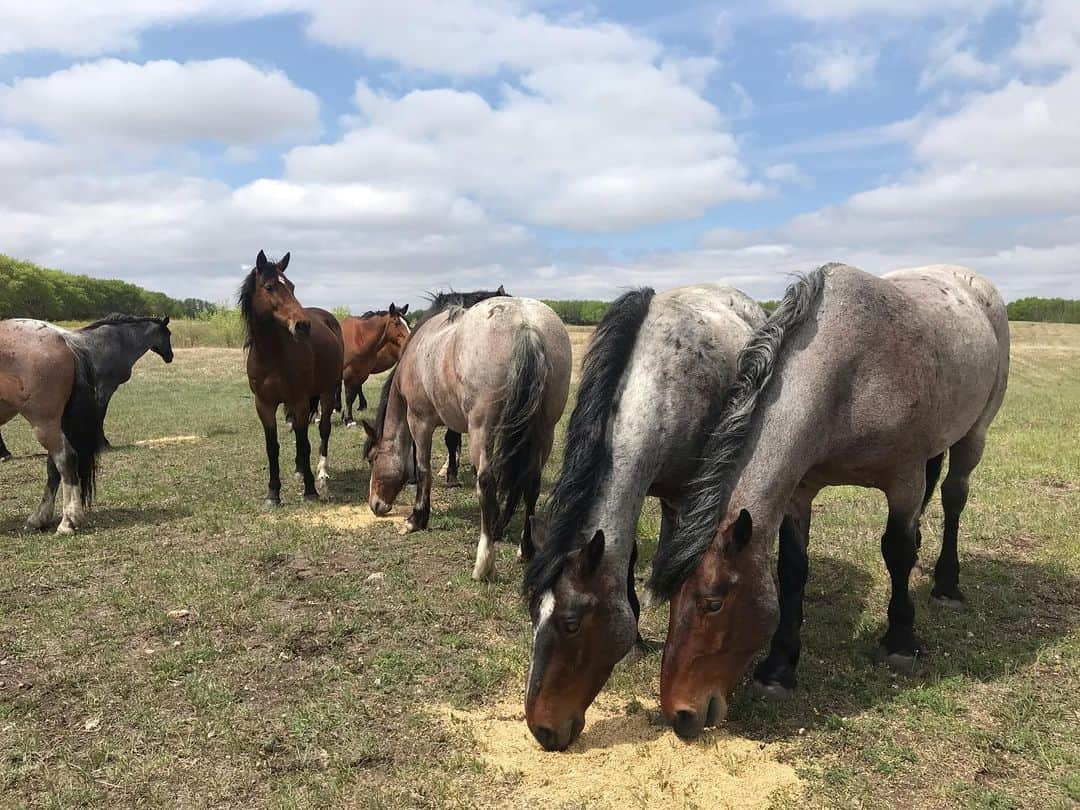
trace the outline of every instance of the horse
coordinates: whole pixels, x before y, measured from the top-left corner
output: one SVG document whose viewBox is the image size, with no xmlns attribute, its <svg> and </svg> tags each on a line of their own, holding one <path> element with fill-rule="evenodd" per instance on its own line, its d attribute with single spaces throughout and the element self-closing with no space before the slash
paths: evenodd
<svg viewBox="0 0 1080 810">
<path fill-rule="evenodd" d="M 11 453 L 4 442 L 2 435 L 0 435 L 0 463 L 9 461 L 12 457 Z"/>
<path fill-rule="evenodd" d="M 459 292 L 451 290 L 447 292 L 430 293 L 428 297 L 429 305 L 417 322 L 414 328 L 418 328 L 430 316 L 444 310 L 450 306 L 459 306 L 466 309 L 482 301 L 495 297 L 510 296 L 502 284 L 495 291 L 479 290 L 468 292 Z M 462 439 L 461 433 L 448 428 L 445 433 L 444 441 L 448 454 L 447 460 L 439 474 L 445 476 L 446 485 L 450 487 L 459 486 L 459 456 Z"/>
<path fill-rule="evenodd" d="M 341 419 L 343 426 L 355 426 L 356 422 L 353 416 L 353 404 L 358 396 L 360 410 L 365 410 L 368 406 L 361 387 L 371 374 L 380 373 L 389 369 L 397 362 L 411 331 L 405 318 L 409 305 L 399 308 L 392 302 L 387 310 L 369 311 L 358 317 L 345 317 L 341 324 L 345 348 L 343 378 L 345 392 L 344 407 Z"/>
<path fill-rule="evenodd" d="M 528 601 L 533 628 L 531 661 L 526 681 L 526 723 L 546 750 L 563 750 L 575 740 L 584 724 L 585 713 L 616 665 L 635 645 L 644 646 L 637 629 L 640 609 L 634 586 L 638 518 L 647 494 L 659 498 L 661 507 L 660 544 L 668 542 L 685 489 L 692 478 L 710 420 L 734 376 L 738 352 L 766 316 L 754 301 L 737 290 L 714 283 L 674 289 L 657 295 L 649 288 L 628 292 L 615 301 L 596 330 L 584 358 L 577 400 L 568 424 L 562 470 L 541 517 L 534 518 L 523 591 Z"/>
<path fill-rule="evenodd" d="M 911 673 L 925 649 L 915 633 L 909 579 L 921 537 L 919 523 L 948 453 L 950 466 L 940 489 L 945 517 L 941 552 L 934 570 L 932 597 L 955 609 L 962 604 L 957 547 L 959 520 L 968 495 L 970 475 L 982 457 L 987 431 L 1002 402 L 1009 377 L 1009 329 L 1004 303 L 992 283 L 965 268 L 939 265 L 874 276 L 844 265 L 830 264 L 793 283 L 767 323 L 755 333 L 740 356 L 738 375 L 706 448 L 705 457 L 671 540 L 656 553 L 650 584 L 657 597 L 671 599 L 669 628 L 661 668 L 661 708 L 679 736 L 690 739 L 726 716 L 727 699 L 759 649 L 771 638 L 769 652 L 752 674 L 755 693 L 780 698 L 796 688 L 811 508 L 815 495 L 826 486 L 855 485 L 884 491 L 889 508 L 881 549 L 891 582 L 887 629 L 880 642 L 884 659 L 894 670 Z M 770 541 L 779 530 L 778 593 L 769 570 Z"/>
<path fill-rule="evenodd" d="M 20 414 L 31 424 L 34 435 L 47 452 L 47 480 L 40 506 L 27 520 L 27 529 L 44 529 L 52 524 L 55 496 L 61 480 L 63 484 L 62 518 L 56 530 L 58 534 L 72 534 L 85 520 L 85 508 L 91 504 L 96 485 L 97 459 L 101 449 L 103 415 L 97 394 L 95 369 L 89 354 L 71 332 L 37 320 L 14 319 L 0 321 L 0 426 Z"/>
<path fill-rule="evenodd" d="M 148 351 L 158 354 L 166 364 L 173 362 L 173 354 L 168 315 L 163 318 L 112 314 L 77 330 L 64 330 L 71 340 L 85 349 L 95 370 L 96 392 L 103 421 L 106 415 L 112 397 L 119 386 L 129 381 L 134 364 Z M 0 462 L 11 457 L 0 436 Z M 102 431 L 99 442 L 104 450 L 110 448 L 111 444 Z"/>
<path fill-rule="evenodd" d="M 168 316 L 162 318 L 112 314 L 72 332 L 72 340 L 78 341 L 87 351 L 95 368 L 98 398 L 103 421 L 113 395 L 119 386 L 129 381 L 134 365 L 148 350 L 158 354 L 167 365 L 174 360 Z M 108 449 L 112 445 L 103 434 L 99 437 L 103 448 Z"/>
<path fill-rule="evenodd" d="M 572 358 L 569 336 L 559 317 L 542 302 L 526 298 L 493 297 L 466 309 L 456 305 L 431 314 L 413 333 L 400 360 L 383 387 L 375 425 L 363 422 L 368 438 L 363 452 L 371 465 L 368 505 L 377 516 L 386 515 L 406 481 L 415 443 L 417 486 L 415 505 L 405 527 L 410 532 L 426 528 L 430 517 L 431 441 L 434 428 L 440 425 L 471 434 L 470 455 L 477 472 L 477 493 L 480 503 L 481 523 L 473 579 L 489 578 L 494 570 L 493 544 L 502 534 L 519 501 L 524 497 L 526 516 L 522 544 L 527 545 L 530 522 L 540 490 L 542 469 L 551 451 L 555 429 L 568 397 Z"/>
<path fill-rule="evenodd" d="M 263 426 L 269 470 L 269 481 L 265 504 L 270 507 L 280 506 L 279 446 L 277 435 L 276 412 L 280 404 L 294 417 L 292 427 L 296 440 L 296 471 L 303 480 L 305 500 L 319 501 L 311 468 L 308 429 L 311 412 L 318 406 L 320 439 L 318 481 L 327 481 L 329 477 L 327 454 L 335 402 L 339 403 L 344 352 L 341 331 L 334 317 L 326 310 L 302 307 L 294 296 L 294 283 L 284 275 L 291 257 L 287 252 L 278 262 L 271 262 L 260 249 L 254 268 L 246 276 L 239 293 L 239 303 L 246 330 L 246 364 L 249 386 L 255 398 L 256 411 Z"/>
</svg>

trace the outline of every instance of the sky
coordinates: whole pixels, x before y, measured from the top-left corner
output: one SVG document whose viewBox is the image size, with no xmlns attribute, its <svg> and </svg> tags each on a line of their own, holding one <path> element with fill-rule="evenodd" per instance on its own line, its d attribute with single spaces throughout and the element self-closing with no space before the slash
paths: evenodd
<svg viewBox="0 0 1080 810">
<path fill-rule="evenodd" d="M 837 260 L 877 273 L 929 263 L 961 263 L 992 278 L 1008 301 L 1026 295 L 1080 297 L 1080 3 L 1075 0 L 760 0 L 728 3 L 423 0 L 0 0 L 0 252 L 72 272 L 131 281 L 176 296 L 228 302 L 261 248 L 273 257 L 291 251 L 290 275 L 304 304 L 368 309 L 421 301 L 428 290 L 507 287 L 513 294 L 552 298 L 611 298 L 632 285 L 662 288 L 721 280 L 760 298 L 778 297 L 794 274 Z"/>
</svg>

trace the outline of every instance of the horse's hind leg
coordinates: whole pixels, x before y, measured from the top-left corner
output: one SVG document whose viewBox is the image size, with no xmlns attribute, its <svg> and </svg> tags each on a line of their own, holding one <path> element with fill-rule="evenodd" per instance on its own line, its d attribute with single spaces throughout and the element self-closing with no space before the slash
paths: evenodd
<svg viewBox="0 0 1080 810">
<path fill-rule="evenodd" d="M 53 522 L 54 515 L 55 497 L 61 481 L 61 476 L 52 454 L 47 455 L 47 479 L 44 492 L 39 507 L 27 520 L 26 528 L 33 530 L 44 530 L 50 527 Z"/>
<path fill-rule="evenodd" d="M 801 651 L 801 627 L 803 619 L 803 597 L 808 574 L 808 548 L 810 509 L 808 504 L 805 509 L 785 516 L 779 529 L 778 580 L 778 594 L 780 610 L 780 620 L 772 639 L 768 656 L 755 669 L 752 687 L 757 696 L 773 699 L 788 697 L 797 686 L 797 667 Z"/>
<path fill-rule="evenodd" d="M 2 435 L 0 435 L 0 462 L 5 462 L 11 459 L 12 455 L 6 446 L 3 439 Z"/>
<path fill-rule="evenodd" d="M 319 424 L 320 441 L 318 471 L 316 477 L 318 481 L 327 482 L 330 477 L 328 469 L 328 448 L 332 425 L 332 414 L 333 394 L 323 394 L 321 402 L 321 412 Z"/>
<path fill-rule="evenodd" d="M 462 438 L 461 434 L 455 431 L 448 429 L 445 435 L 445 443 L 448 453 L 448 457 L 447 462 L 444 468 L 445 474 L 445 479 L 447 486 L 460 486 L 459 476 L 459 461 Z"/>
<path fill-rule="evenodd" d="M 916 560 L 916 528 L 925 491 L 925 466 L 921 466 L 904 479 L 896 481 L 886 493 L 889 503 L 889 514 L 886 529 L 881 541 L 881 551 L 891 578 L 891 594 L 888 609 L 888 628 L 881 641 L 887 662 L 892 668 L 905 673 L 912 672 L 918 658 L 923 652 L 920 642 L 914 632 L 914 608 L 909 589 L 910 574 Z"/>
<path fill-rule="evenodd" d="M 916 530 L 916 549 L 921 549 L 922 538 L 921 531 L 921 518 L 933 496 L 934 491 L 938 482 L 946 453 L 942 453 L 926 461 L 926 482 L 923 499 L 920 511 L 920 524 Z"/>
<path fill-rule="evenodd" d="M 960 517 L 967 501 L 970 475 L 981 459 L 985 443 L 984 434 L 970 434 L 950 448 L 948 471 L 941 488 L 944 521 L 942 549 L 934 570 L 934 586 L 931 593 L 932 598 L 957 611 L 962 610 L 964 597 L 959 587 L 958 533 Z"/>
<path fill-rule="evenodd" d="M 341 422 L 342 426 L 350 427 L 356 425 L 353 413 L 353 404 L 357 397 L 357 388 L 347 386 L 346 390 L 344 406 L 342 413 Z"/>
<path fill-rule="evenodd" d="M 482 430 L 471 431 L 470 449 L 474 456 L 473 462 L 477 472 L 476 489 L 480 507 L 481 526 L 472 576 L 474 580 L 488 579 L 493 575 L 495 567 L 495 555 L 494 544 L 499 538 L 495 536 L 500 520 L 496 483 L 488 467 L 488 460 L 486 450 L 487 440 Z"/>
</svg>

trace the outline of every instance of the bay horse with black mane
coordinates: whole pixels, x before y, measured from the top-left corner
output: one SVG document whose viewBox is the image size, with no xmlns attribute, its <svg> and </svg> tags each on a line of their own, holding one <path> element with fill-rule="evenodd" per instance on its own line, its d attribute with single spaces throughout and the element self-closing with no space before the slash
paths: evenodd
<svg viewBox="0 0 1080 810">
<path fill-rule="evenodd" d="M 989 281 L 962 267 L 938 266 L 898 271 L 880 278 L 836 263 L 824 266 L 792 285 L 767 323 L 755 333 L 741 355 L 737 378 L 706 448 L 705 459 L 671 540 L 657 550 L 650 584 L 656 596 L 672 599 L 661 674 L 661 706 L 681 737 L 693 737 L 725 716 L 728 697 L 761 647 L 772 638 L 769 653 L 754 672 L 754 690 L 765 697 L 783 696 L 795 688 L 812 500 L 823 487 L 851 484 L 883 490 L 889 506 L 881 550 L 891 581 L 887 629 L 881 641 L 886 662 L 908 673 L 925 650 L 915 633 L 909 579 L 920 541 L 919 522 L 947 453 L 950 466 L 941 488 L 945 519 L 942 548 L 934 570 L 932 597 L 953 608 L 961 605 L 957 543 L 960 516 L 967 499 L 970 475 L 982 457 L 987 431 L 1004 398 L 1009 370 L 1009 327 L 1004 302 Z M 779 528 L 778 594 L 769 569 L 770 549 Z"/>
<path fill-rule="evenodd" d="M 318 475 L 320 481 L 329 480 L 327 456 L 333 409 L 340 396 L 343 361 L 343 343 L 340 327 L 332 315 L 324 309 L 302 307 L 294 296 L 294 283 L 284 275 L 290 259 L 290 253 L 273 263 L 260 250 L 255 267 L 247 274 L 239 294 L 239 304 L 246 328 L 247 373 L 259 418 L 263 426 L 269 469 L 269 482 L 265 503 L 269 506 L 280 506 L 279 445 L 277 435 L 276 411 L 280 404 L 293 416 L 292 425 L 296 440 L 296 471 L 303 478 L 305 500 L 319 500 L 311 467 L 308 433 L 310 414 L 318 407 L 320 440 Z"/>
<path fill-rule="evenodd" d="M 577 401 L 568 424 L 562 470 L 541 518 L 535 517 L 522 591 L 528 596 L 533 632 L 530 665 L 526 683 L 526 721 L 545 750 L 563 750 L 575 740 L 584 724 L 587 709 L 621 658 L 631 651 L 638 634 L 639 603 L 634 588 L 634 566 L 637 553 L 637 523 L 646 495 L 659 497 L 662 513 L 659 544 L 668 543 L 686 487 L 693 477 L 710 422 L 734 376 L 739 351 L 766 314 L 745 294 L 720 284 L 702 284 L 654 294 L 650 288 L 628 292 L 613 303 L 594 334 L 583 361 Z"/>
<path fill-rule="evenodd" d="M 362 387 L 370 375 L 380 373 L 389 369 L 398 361 L 411 332 L 405 317 L 410 306 L 398 307 L 392 302 L 388 310 L 370 311 L 360 316 L 345 317 L 341 323 L 344 342 L 344 360 L 343 379 L 345 395 L 341 420 L 343 425 L 352 426 L 356 424 L 353 414 L 353 403 L 359 398 L 360 411 L 367 409 L 367 404 Z"/>
<path fill-rule="evenodd" d="M 493 543 L 499 539 L 520 500 L 525 499 L 526 519 L 522 543 L 527 544 L 531 517 L 539 494 L 542 468 L 552 448 L 555 427 L 565 406 L 570 383 L 571 345 L 565 326 L 549 306 L 532 299 L 493 297 L 466 309 L 455 305 L 430 314 L 414 331 L 399 362 L 384 385 L 375 425 L 364 422 L 368 437 L 364 452 L 371 465 L 369 504 L 375 515 L 386 515 L 406 481 L 415 443 L 417 484 L 416 503 L 406 525 L 407 532 L 425 529 L 429 521 L 431 479 L 430 460 L 432 432 L 439 425 L 471 434 L 470 455 L 477 472 L 477 493 L 480 501 L 481 523 L 473 579 L 489 578 L 495 568 Z"/>
</svg>

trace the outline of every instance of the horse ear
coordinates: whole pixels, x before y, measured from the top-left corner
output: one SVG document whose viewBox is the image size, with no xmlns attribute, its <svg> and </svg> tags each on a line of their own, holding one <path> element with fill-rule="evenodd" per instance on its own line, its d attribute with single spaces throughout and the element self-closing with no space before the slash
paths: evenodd
<svg viewBox="0 0 1080 810">
<path fill-rule="evenodd" d="M 506 296 L 507 294 L 503 285 L 501 283 L 496 292 L 497 296 Z"/>
<path fill-rule="evenodd" d="M 605 539 L 604 532 L 598 529 L 587 545 L 586 550 L 586 557 L 589 574 L 594 573 L 598 568 L 603 556 L 605 544 Z"/>
<path fill-rule="evenodd" d="M 732 552 L 737 553 L 742 551 L 750 541 L 753 533 L 753 522 L 750 513 L 743 507 L 736 519 L 730 526 L 731 537 L 729 547 Z"/>
<path fill-rule="evenodd" d="M 398 314 L 403 317 L 407 314 L 409 307 L 408 303 L 398 310 Z"/>
<path fill-rule="evenodd" d="M 256 268 L 260 273 L 266 272 L 270 267 L 268 260 L 263 250 L 260 250 L 257 257 Z"/>
<path fill-rule="evenodd" d="M 398 315 L 399 311 L 396 306 L 392 301 L 389 306 L 388 311 L 389 315 L 394 316 Z"/>
<path fill-rule="evenodd" d="M 277 268 L 279 272 L 284 273 L 289 263 L 291 254 L 288 251 L 279 261 L 277 264 Z"/>
</svg>

